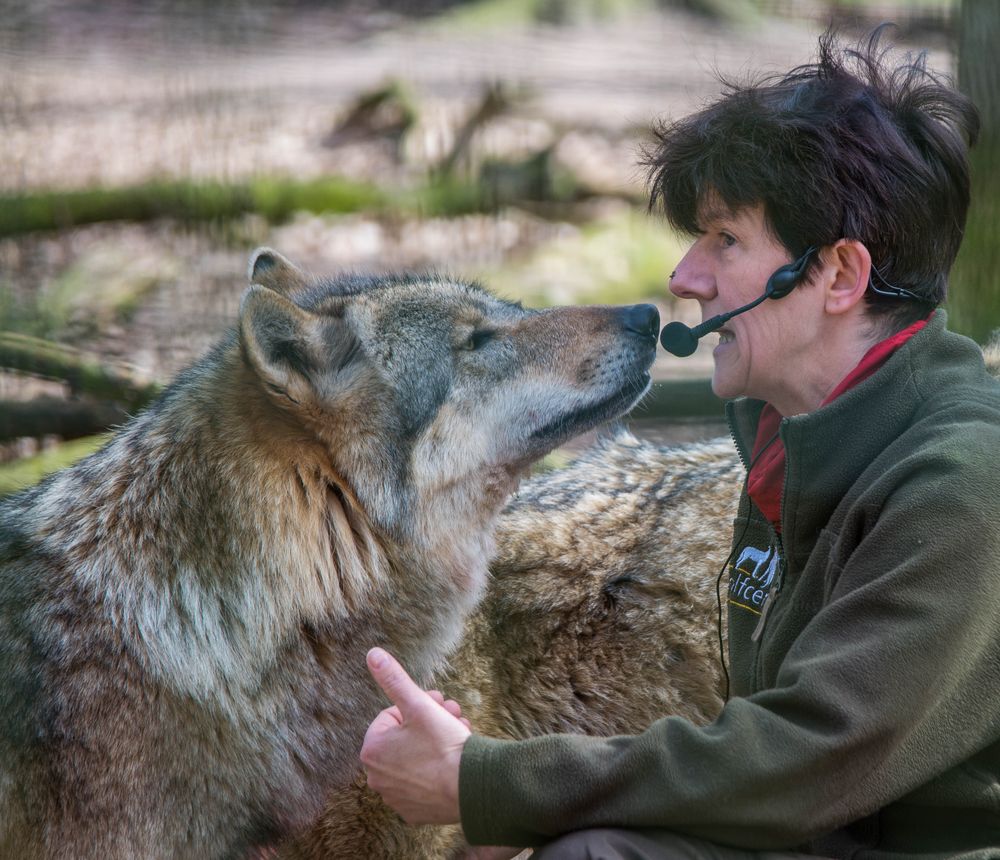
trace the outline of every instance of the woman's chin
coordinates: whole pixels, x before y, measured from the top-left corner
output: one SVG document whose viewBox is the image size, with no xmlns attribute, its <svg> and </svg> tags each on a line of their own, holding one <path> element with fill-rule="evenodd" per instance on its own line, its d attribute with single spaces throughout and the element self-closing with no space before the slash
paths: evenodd
<svg viewBox="0 0 1000 860">
<path fill-rule="evenodd" d="M 733 378 L 731 374 L 721 372 L 717 364 L 712 377 L 712 390 L 715 395 L 721 399 L 726 400 L 731 400 L 741 396 L 745 393 L 743 385 Z"/>
</svg>

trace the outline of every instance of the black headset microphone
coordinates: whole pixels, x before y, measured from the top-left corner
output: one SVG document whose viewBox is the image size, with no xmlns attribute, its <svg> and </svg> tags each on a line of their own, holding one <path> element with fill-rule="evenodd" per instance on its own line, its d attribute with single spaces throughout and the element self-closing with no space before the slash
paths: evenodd
<svg viewBox="0 0 1000 860">
<path fill-rule="evenodd" d="M 665 350 L 678 357 L 690 356 L 695 350 L 699 339 L 723 326 L 729 319 L 753 309 L 767 299 L 779 299 L 788 295 L 800 281 L 811 258 L 819 250 L 815 245 L 805 251 L 798 259 L 777 269 L 768 280 L 763 294 L 753 302 L 729 312 L 715 316 L 692 328 L 678 321 L 671 322 L 664 327 L 660 336 L 660 342 Z"/>
</svg>

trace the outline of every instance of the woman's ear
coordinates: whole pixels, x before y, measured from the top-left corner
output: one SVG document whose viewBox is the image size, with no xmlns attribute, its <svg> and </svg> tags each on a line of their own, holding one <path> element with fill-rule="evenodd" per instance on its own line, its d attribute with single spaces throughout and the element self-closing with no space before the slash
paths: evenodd
<svg viewBox="0 0 1000 860">
<path fill-rule="evenodd" d="M 832 314 L 842 314 L 849 311 L 862 301 L 869 284 L 871 269 L 871 256 L 866 246 L 858 240 L 842 239 L 822 251 L 822 261 L 831 273 L 825 288 L 825 310 Z"/>
</svg>

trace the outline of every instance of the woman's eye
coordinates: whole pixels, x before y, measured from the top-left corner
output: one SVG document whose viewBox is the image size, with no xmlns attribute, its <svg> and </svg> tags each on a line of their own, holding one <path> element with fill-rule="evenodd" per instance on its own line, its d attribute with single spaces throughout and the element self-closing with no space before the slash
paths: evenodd
<svg viewBox="0 0 1000 860">
<path fill-rule="evenodd" d="M 723 246 L 728 248 L 736 244 L 736 239 L 732 235 L 725 232 L 721 232 L 720 235 L 721 241 Z"/>
<path fill-rule="evenodd" d="M 495 333 L 489 330 L 478 330 L 471 333 L 467 340 L 463 343 L 463 348 L 470 351 L 479 349 L 487 342 L 488 342 Z"/>
</svg>

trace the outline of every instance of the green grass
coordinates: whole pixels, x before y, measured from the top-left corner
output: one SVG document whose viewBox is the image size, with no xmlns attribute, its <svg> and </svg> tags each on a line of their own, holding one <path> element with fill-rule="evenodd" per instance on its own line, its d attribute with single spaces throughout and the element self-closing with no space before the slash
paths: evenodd
<svg viewBox="0 0 1000 860">
<path fill-rule="evenodd" d="M 69 466 L 101 447 L 109 438 L 108 433 L 65 442 L 41 453 L 0 465 L 0 497 L 34 485 L 46 475 Z"/>
</svg>

